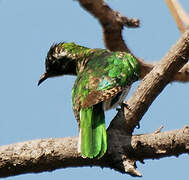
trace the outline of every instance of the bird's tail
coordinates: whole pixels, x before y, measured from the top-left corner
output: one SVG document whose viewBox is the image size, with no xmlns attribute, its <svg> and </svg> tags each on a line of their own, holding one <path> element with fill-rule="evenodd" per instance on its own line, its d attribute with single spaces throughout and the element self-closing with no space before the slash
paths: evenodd
<svg viewBox="0 0 189 180">
<path fill-rule="evenodd" d="M 81 109 L 80 114 L 80 131 L 78 149 L 81 153 L 82 157 L 86 158 L 96 158 L 94 157 L 100 158 L 106 153 L 107 147 L 107 137 L 105 125 L 105 119 L 104 112 L 102 108 L 101 104 L 97 104 L 92 107 L 89 107 Z"/>
</svg>

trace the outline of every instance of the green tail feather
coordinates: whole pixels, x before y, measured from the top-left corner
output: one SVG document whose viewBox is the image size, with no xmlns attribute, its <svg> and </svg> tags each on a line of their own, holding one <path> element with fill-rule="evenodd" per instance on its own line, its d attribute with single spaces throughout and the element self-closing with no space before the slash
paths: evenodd
<svg viewBox="0 0 189 180">
<path fill-rule="evenodd" d="M 104 112 L 102 109 L 101 103 L 92 107 L 81 109 L 80 114 L 81 112 L 80 118 L 81 138 L 81 153 L 83 157 L 93 158 L 95 157 L 100 158 L 106 153 L 107 147 L 107 137 L 105 125 L 105 121 Z"/>
</svg>

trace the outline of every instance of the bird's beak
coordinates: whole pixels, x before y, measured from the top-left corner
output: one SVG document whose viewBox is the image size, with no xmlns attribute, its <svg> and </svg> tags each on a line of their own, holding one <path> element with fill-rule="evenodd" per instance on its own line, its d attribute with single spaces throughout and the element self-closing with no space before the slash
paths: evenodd
<svg viewBox="0 0 189 180">
<path fill-rule="evenodd" d="M 46 73 L 44 73 L 40 78 L 40 80 L 38 82 L 38 86 L 50 76 Z"/>
</svg>

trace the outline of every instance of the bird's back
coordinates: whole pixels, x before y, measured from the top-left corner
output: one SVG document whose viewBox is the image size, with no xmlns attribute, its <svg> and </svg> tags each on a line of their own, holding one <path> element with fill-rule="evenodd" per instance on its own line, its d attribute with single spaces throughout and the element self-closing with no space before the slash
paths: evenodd
<svg viewBox="0 0 189 180">
<path fill-rule="evenodd" d="M 89 59 L 82 71 L 79 72 L 76 80 L 72 90 L 72 98 L 73 110 L 78 121 L 79 119 L 79 112 L 82 107 L 90 107 L 103 101 L 105 101 L 115 96 L 122 91 L 133 82 L 138 79 L 139 69 L 138 64 L 135 58 L 131 55 L 127 53 L 123 52 L 111 52 L 103 50 L 98 49 L 93 51 L 94 52 Z"/>
</svg>

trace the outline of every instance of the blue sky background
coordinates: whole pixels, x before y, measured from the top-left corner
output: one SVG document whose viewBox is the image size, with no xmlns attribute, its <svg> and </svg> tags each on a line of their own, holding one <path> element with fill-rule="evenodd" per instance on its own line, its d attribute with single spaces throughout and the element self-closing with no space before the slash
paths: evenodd
<svg viewBox="0 0 189 180">
<path fill-rule="evenodd" d="M 75 78 L 70 76 L 56 78 L 48 80 L 39 87 L 37 87 L 37 83 L 40 76 L 44 71 L 44 63 L 47 52 L 52 43 L 61 41 L 74 42 L 92 48 L 104 48 L 101 28 L 97 20 L 90 15 L 80 7 L 77 1 L 68 0 L 0 0 L 0 78 L 1 82 L 0 91 L 0 145 L 2 145 L 41 138 L 75 136 L 78 134 L 77 124 L 72 113 L 71 100 L 71 91 Z M 137 29 L 124 29 L 123 36 L 129 46 L 136 56 L 142 57 L 146 60 L 153 61 L 161 59 L 170 48 L 179 38 L 180 34 L 164 1 L 136 0 L 108 0 L 107 3 L 114 9 L 129 17 L 139 18 L 141 21 L 141 26 Z M 189 84 L 171 83 L 165 89 L 157 98 L 143 118 L 141 122 L 141 128 L 134 133 L 147 133 L 152 132 L 162 125 L 164 126 L 163 131 L 182 128 L 189 123 L 188 112 L 189 102 L 188 100 Z M 46 172 L 38 174 L 29 174 L 6 178 L 9 180 L 25 180 L 44 179 L 48 180 L 52 179 L 56 180 L 61 179 L 97 179 L 121 180 L 126 178 L 131 180 L 138 179 L 130 176 L 121 174 L 107 168 L 102 169 L 97 167 L 89 168 L 74 168 L 62 169 L 51 172 Z M 157 160 L 146 160 L 144 165 L 137 163 L 139 169 L 143 174 L 142 179 L 147 180 L 188 178 L 188 155 L 182 155 L 178 158 L 174 157 Z M 115 109 L 106 113 L 107 125 L 115 114 Z M 189 1 L 185 0 L 179 0 L 185 8 L 189 14 Z M 132 91 L 136 88 L 137 82 L 133 87 Z"/>
</svg>

